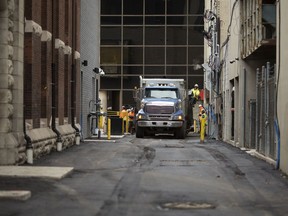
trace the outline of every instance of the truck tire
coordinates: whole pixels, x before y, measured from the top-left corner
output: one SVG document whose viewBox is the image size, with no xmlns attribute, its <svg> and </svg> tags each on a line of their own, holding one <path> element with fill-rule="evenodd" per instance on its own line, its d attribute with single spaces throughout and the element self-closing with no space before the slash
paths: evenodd
<svg viewBox="0 0 288 216">
<path fill-rule="evenodd" d="M 136 130 L 136 138 L 143 138 L 144 136 L 144 128 L 138 127 L 137 125 Z"/>
<path fill-rule="evenodd" d="M 175 133 L 176 137 L 176 138 L 181 139 L 185 139 L 186 137 L 186 123 L 184 122 L 183 126 L 180 128 L 176 130 L 176 135 Z"/>
</svg>

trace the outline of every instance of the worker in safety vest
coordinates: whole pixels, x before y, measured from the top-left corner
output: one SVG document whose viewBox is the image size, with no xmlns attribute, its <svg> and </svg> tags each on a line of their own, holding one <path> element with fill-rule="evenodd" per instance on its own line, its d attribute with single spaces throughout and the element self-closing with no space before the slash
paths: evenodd
<svg viewBox="0 0 288 216">
<path fill-rule="evenodd" d="M 126 106 L 122 106 L 122 109 L 119 116 L 121 118 L 125 121 L 127 120 L 128 112 L 126 108 L 124 107 Z"/>
<path fill-rule="evenodd" d="M 196 84 L 195 83 L 194 88 L 191 89 L 191 101 L 193 105 L 198 101 L 200 96 L 200 92 L 198 84 Z"/>
<path fill-rule="evenodd" d="M 204 141 L 204 139 L 206 131 L 205 132 L 206 126 L 207 116 L 204 109 L 200 112 L 202 112 L 202 114 L 200 118 L 200 143 L 203 143 Z"/>
<path fill-rule="evenodd" d="M 129 111 L 128 109 L 128 114 L 129 128 L 129 133 L 132 134 L 134 133 L 134 119 L 135 113 L 133 108 L 132 107 Z"/>
<path fill-rule="evenodd" d="M 199 110 L 198 121 L 197 125 L 200 133 L 201 130 L 201 123 L 202 111 L 204 110 L 205 112 L 205 109 L 202 104 L 199 104 Z"/>
</svg>

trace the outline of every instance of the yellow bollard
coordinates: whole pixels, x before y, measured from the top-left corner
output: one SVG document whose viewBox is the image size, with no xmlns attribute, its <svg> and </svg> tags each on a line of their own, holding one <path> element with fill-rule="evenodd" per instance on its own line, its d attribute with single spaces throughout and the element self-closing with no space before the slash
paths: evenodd
<svg viewBox="0 0 288 216">
<path fill-rule="evenodd" d="M 126 120 L 126 126 L 125 124 L 126 128 L 125 127 L 126 130 L 126 135 L 128 132 L 129 128 L 129 124 L 128 115 L 126 119 L 125 122 Z"/>
<path fill-rule="evenodd" d="M 200 143 L 204 143 L 205 134 L 206 122 L 207 117 L 205 113 L 201 115 L 200 122 Z"/>
<path fill-rule="evenodd" d="M 108 118 L 107 132 L 107 139 L 110 140 L 111 138 L 111 120 L 112 119 Z"/>
<path fill-rule="evenodd" d="M 102 114 L 99 118 L 98 124 L 98 128 L 103 129 L 103 118 Z"/>
</svg>

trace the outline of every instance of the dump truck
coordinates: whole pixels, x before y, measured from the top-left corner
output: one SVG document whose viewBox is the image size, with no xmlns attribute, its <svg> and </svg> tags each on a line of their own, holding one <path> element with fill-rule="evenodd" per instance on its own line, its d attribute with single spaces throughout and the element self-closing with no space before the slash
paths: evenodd
<svg viewBox="0 0 288 216">
<path fill-rule="evenodd" d="M 153 136 L 157 134 L 171 134 L 180 139 L 184 139 L 191 128 L 193 120 L 192 106 L 189 102 L 188 94 L 185 88 L 185 83 L 184 79 L 172 79 L 142 78 L 140 75 L 140 87 L 137 91 L 134 96 L 135 97 L 138 111 L 135 120 L 135 130 L 137 138 L 142 138 L 145 136 Z"/>
</svg>

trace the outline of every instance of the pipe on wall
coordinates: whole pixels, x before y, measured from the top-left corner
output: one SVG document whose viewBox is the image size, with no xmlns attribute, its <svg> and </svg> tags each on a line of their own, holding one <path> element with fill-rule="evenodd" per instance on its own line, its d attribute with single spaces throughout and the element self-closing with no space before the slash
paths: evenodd
<svg viewBox="0 0 288 216">
<path fill-rule="evenodd" d="M 51 51 L 52 57 L 51 70 L 52 74 L 52 78 L 51 87 L 52 91 L 51 98 L 52 108 L 51 112 L 52 116 L 51 128 L 52 129 L 55 134 L 56 132 L 57 138 L 56 142 L 57 144 L 57 151 L 61 151 L 62 149 L 62 142 L 61 133 L 57 130 L 56 125 L 56 94 L 58 93 L 56 90 L 56 71 L 55 56 L 54 52 L 55 46 L 55 33 L 56 35 L 55 26 L 55 8 L 55 0 L 52 0 L 52 44 L 51 42 L 52 49 L 52 53 Z"/>
<path fill-rule="evenodd" d="M 76 128 L 75 121 L 75 116 L 76 100 L 75 102 L 76 96 L 75 98 L 76 92 L 76 69 L 75 65 L 76 65 L 75 61 L 76 61 L 74 54 L 76 50 L 76 26 L 77 22 L 76 21 L 76 15 L 75 0 L 72 0 L 72 58 L 71 77 L 71 124 L 73 128 L 76 132 L 75 137 L 77 146 L 78 145 L 80 144 L 80 131 L 77 126 Z"/>
</svg>

